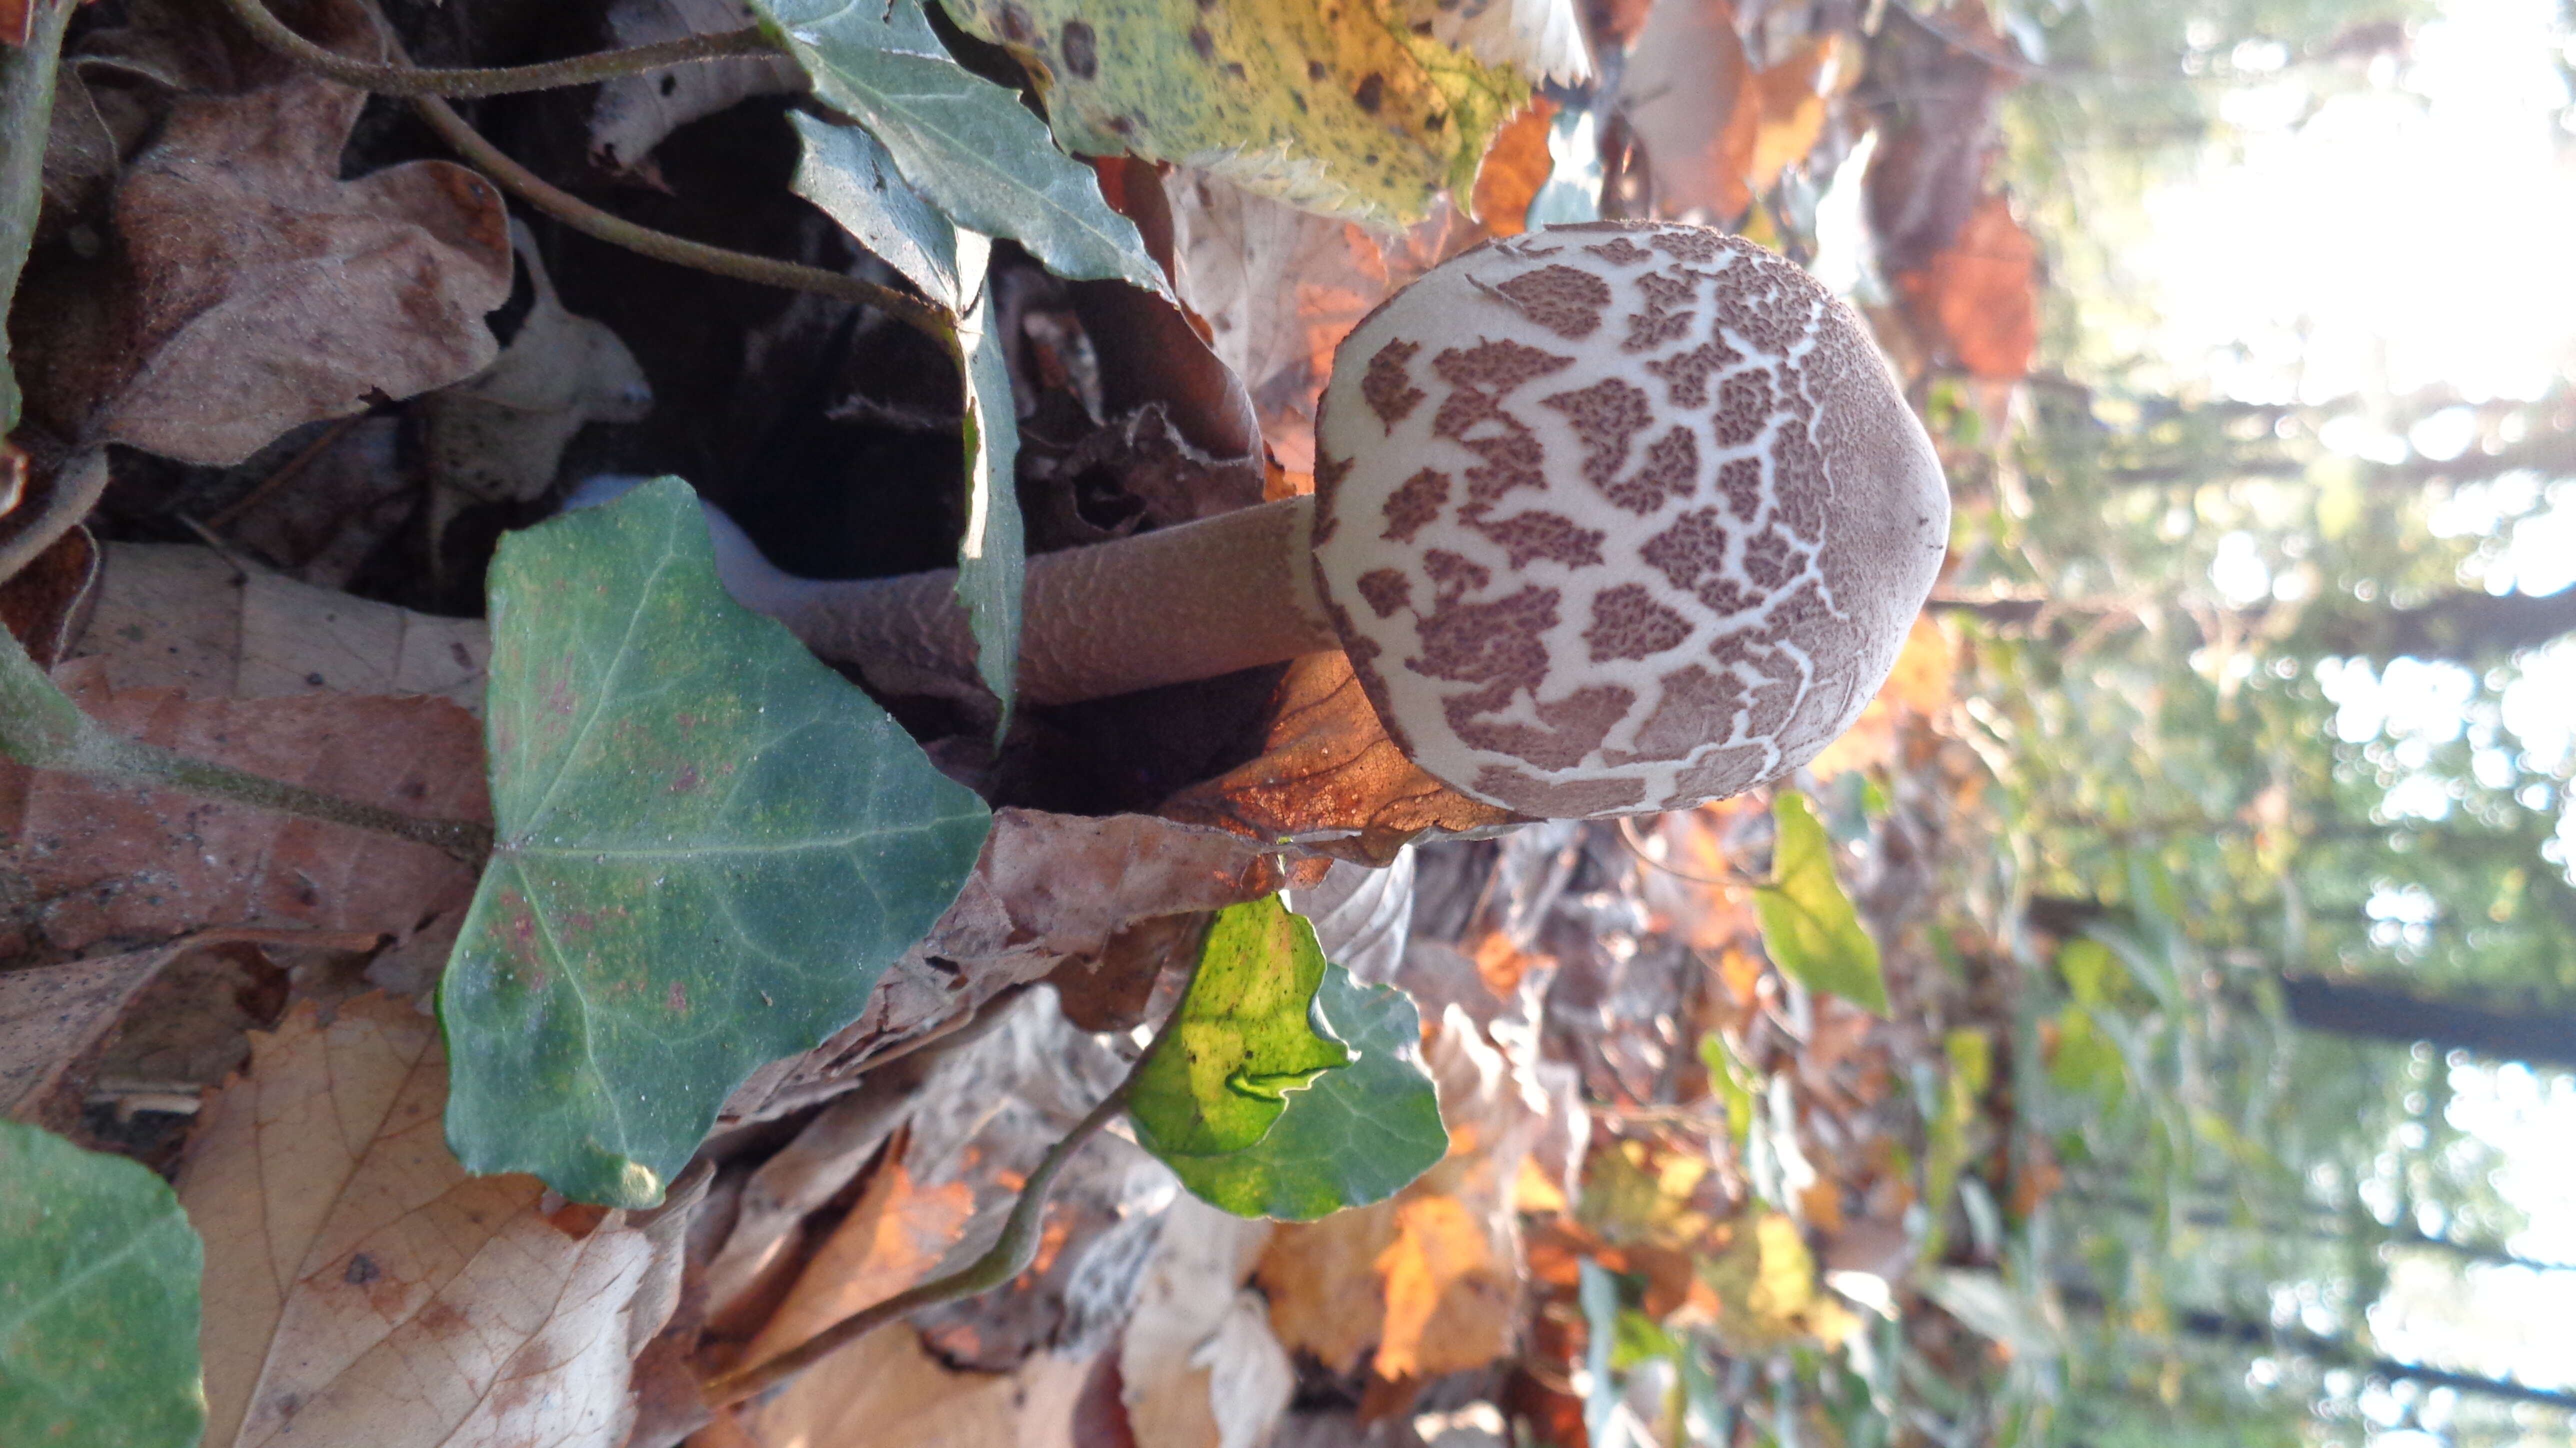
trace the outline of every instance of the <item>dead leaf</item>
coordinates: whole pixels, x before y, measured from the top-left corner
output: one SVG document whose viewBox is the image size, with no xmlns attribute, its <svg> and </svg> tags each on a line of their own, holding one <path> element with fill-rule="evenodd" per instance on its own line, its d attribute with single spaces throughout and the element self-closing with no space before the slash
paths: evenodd
<svg viewBox="0 0 2576 1448">
<path fill-rule="evenodd" d="M 1869 62 L 1878 144 L 1864 181 L 1869 225 L 1882 269 L 1891 277 L 1918 270 L 1954 241 L 1987 192 L 1987 175 L 2000 146 L 2000 99 L 2013 83 L 2009 46 L 1996 31 L 1982 0 L 1960 0 L 1932 14 L 1941 32 L 1906 23 L 1884 25 L 1873 40 Z"/>
<path fill-rule="evenodd" d="M 1498 130 L 1477 174 L 1472 195 L 1472 213 L 1492 237 L 1516 236 L 1526 230 L 1527 209 L 1553 173 L 1553 161 L 1548 145 L 1551 123 L 1559 107 L 1541 95 Z"/>
<path fill-rule="evenodd" d="M 191 77 L 211 84 L 175 100 L 157 139 L 131 160 L 115 194 L 114 245 L 98 261 L 29 277 L 29 414 L 60 438 L 124 443 L 197 464 L 235 464 L 295 425 L 360 410 L 372 396 L 411 397 L 487 367 L 498 351 L 482 317 L 507 299 L 510 277 L 505 211 L 498 189 L 469 169 L 444 161 L 411 162 L 350 181 L 339 180 L 339 154 L 367 98 L 276 57 L 234 51 L 229 33 L 205 35 L 207 58 Z M 386 46 L 354 0 L 308 0 L 281 8 L 284 20 L 339 52 L 379 61 Z"/>
<path fill-rule="evenodd" d="M 805 76 L 792 60 L 782 55 L 773 58 L 735 57 L 619 77 L 602 84 L 590 118 L 591 154 L 605 167 L 632 173 L 647 168 L 652 151 L 674 130 L 755 96 L 794 93 L 806 89 Z M 607 11 L 608 28 L 617 47 L 632 47 L 745 28 L 755 23 L 748 6 L 740 0 L 620 0 Z"/>
<path fill-rule="evenodd" d="M 1981 381 L 2009 383 L 2027 376 L 2037 347 L 2037 243 L 2014 217 L 2008 199 L 1999 195 L 1981 198 L 1955 236 L 1919 269 L 1899 273 L 1895 279 L 1909 323 L 1934 351 Z"/>
<path fill-rule="evenodd" d="M 70 654 L 95 661 L 112 690 L 177 688 L 196 698 L 274 699 L 318 695 L 434 695 L 479 715 L 490 636 L 482 620 L 436 617 L 265 573 L 244 574 L 212 551 L 192 545 L 113 543 L 106 545 L 95 605 Z"/>
<path fill-rule="evenodd" d="M 660 1325 L 639 1312 L 639 1296 L 670 1243 L 610 1212 L 585 1232 L 569 1231 L 542 1213 L 543 1184 L 528 1176 L 469 1177 L 446 1151 L 440 1133 L 447 1076 L 434 1022 L 403 1001 L 373 994 L 348 1003 L 327 1026 L 308 1002 L 297 1006 L 274 1035 L 255 1036 L 252 1068 L 210 1101 L 178 1179 L 181 1201 L 207 1245 L 204 1328 L 209 1448 L 241 1448 L 284 1441 L 416 1445 L 539 1443 L 617 1448 L 633 1410 L 627 1387 L 630 1359 Z"/>
<path fill-rule="evenodd" d="M 1701 1261 L 1699 1277 L 1719 1298 L 1716 1329 L 1730 1354 L 1757 1357 L 1802 1342 L 1837 1347 L 1860 1325 L 1857 1318 L 1819 1288 L 1817 1265 L 1795 1222 L 1785 1214 L 1765 1211 L 1736 1226 L 1731 1243 L 1721 1255 Z"/>
<path fill-rule="evenodd" d="M 1165 801 L 1159 812 L 1175 820 L 1236 831 L 1251 840 L 1286 841 L 1370 864 L 1385 864 L 1406 844 L 1425 837 L 1492 831 L 1523 818 L 1457 793 L 1418 768 L 1391 740 L 1341 652 L 1305 656 L 1291 663 L 1274 694 L 1263 752 L 1253 760 Z"/>
<path fill-rule="evenodd" d="M 918 1189 L 901 1159 L 887 1162 L 873 1177 L 857 1204 L 815 1255 L 784 1302 L 750 1344 L 743 1365 L 754 1366 L 802 1344 L 826 1328 L 933 1275 L 974 1214 L 976 1193 L 966 1182 L 954 1180 Z"/>
<path fill-rule="evenodd" d="M 1844 40 L 1837 32 L 1804 37 L 1793 46 L 1788 57 L 1753 74 L 1752 87 L 1759 100 L 1759 122 L 1746 176 L 1753 192 L 1764 192 L 1776 185 L 1784 168 L 1803 162 L 1822 137 L 1829 115 L 1824 86 L 1840 74 L 1839 53 Z"/>
<path fill-rule="evenodd" d="M 340 419 L 291 457 L 251 492 L 206 521 L 210 528 L 256 558 L 273 562 L 298 581 L 330 589 L 345 589 L 389 539 L 418 526 L 419 481 L 403 455 L 411 446 L 406 419 L 391 415 Z"/>
<path fill-rule="evenodd" d="M 65 655 L 93 598 L 100 569 L 101 550 L 86 526 L 74 526 L 0 586 L 0 626 L 5 626 L 40 667 L 49 669 Z"/>
<path fill-rule="evenodd" d="M 475 869 L 431 847 L 270 811 L 0 762 L 0 820 L 12 868 L 26 883 L 31 924 L 51 950 L 78 951 L 107 939 L 161 939 L 217 920 L 379 932 L 405 937 L 433 916 L 462 902 L 474 885 Z M 387 808 L 432 818 L 487 818 L 480 731 L 470 715 L 441 699 L 326 696 L 251 701 L 193 700 L 168 689 L 114 690 L 96 660 L 74 660 L 55 676 L 87 713 L 109 728 L 158 745 Z"/>
<path fill-rule="evenodd" d="M 1395 289 L 1480 237 L 1478 229 L 1462 222 L 1444 199 L 1423 223 L 1385 240 L 1354 224 L 1332 220 L 1254 195 L 1206 173 L 1176 169 L 1163 180 L 1172 220 L 1176 290 L 1211 329 L 1209 345 L 1249 391 L 1263 439 L 1289 473 L 1312 475 L 1314 408 L 1330 369 L 1332 351 L 1355 324 Z"/>
<path fill-rule="evenodd" d="M 1163 1217 L 1162 1229 L 1119 1349 L 1121 1395 L 1135 1443 L 1179 1448 L 1260 1448 L 1294 1393 L 1295 1376 L 1286 1351 L 1269 1328 L 1259 1295 L 1239 1290 L 1273 1234 L 1270 1223 L 1235 1218 L 1184 1193 Z"/>
<path fill-rule="evenodd" d="M 1629 57 L 1620 88 L 1622 109 L 1634 134 L 1645 144 L 1658 214 L 1725 225 L 1742 215 L 1751 202 L 1750 179 L 1763 116 L 1763 104 L 1728 0 L 1662 0 L 1651 9 Z"/>
<path fill-rule="evenodd" d="M 952 1371 L 925 1349 L 917 1333 L 899 1324 L 873 1334 L 803 1373 L 756 1410 L 742 1413 L 732 1433 L 708 1431 L 690 1439 L 691 1448 L 870 1448 L 899 1443 L 908 1448 L 1074 1448 L 1074 1409 L 1091 1371 L 1090 1363 L 1045 1352 L 1011 1374 Z"/>
</svg>

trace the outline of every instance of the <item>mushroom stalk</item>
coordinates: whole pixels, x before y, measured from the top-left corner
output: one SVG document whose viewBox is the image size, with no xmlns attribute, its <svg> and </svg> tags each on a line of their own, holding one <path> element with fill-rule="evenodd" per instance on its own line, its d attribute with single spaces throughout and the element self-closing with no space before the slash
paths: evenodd
<svg viewBox="0 0 2576 1448">
<path fill-rule="evenodd" d="M 1104 543 L 1030 557 L 1027 564 L 1018 693 L 1031 704 L 1070 703 L 1199 679 L 1342 647 L 1317 594 L 1310 559 L 1311 498 L 1297 497 Z M 761 559 L 752 544 L 711 509 L 723 579 L 741 603 L 780 620 L 817 655 L 857 666 L 881 686 L 907 692 L 935 679 L 953 685 L 975 678 L 975 649 L 952 569 L 875 580 L 825 581 L 792 578 Z"/>
</svg>

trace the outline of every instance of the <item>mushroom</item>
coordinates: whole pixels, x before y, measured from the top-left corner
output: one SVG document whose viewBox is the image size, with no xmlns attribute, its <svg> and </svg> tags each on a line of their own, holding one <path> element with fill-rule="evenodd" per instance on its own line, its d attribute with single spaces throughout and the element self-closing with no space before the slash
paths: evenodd
<svg viewBox="0 0 2576 1448">
<path fill-rule="evenodd" d="M 1490 241 L 1435 268 L 1372 312 L 1341 344 L 1318 414 L 1315 494 L 1029 561 L 1019 693 L 1036 704 L 1100 697 L 1342 648 L 1394 741 L 1427 772 L 1469 796 L 1535 817 L 1589 817 L 1685 808 L 1792 772 L 1848 727 L 1888 673 L 1943 560 L 1949 504 L 1939 460 L 1856 316 L 1792 263 L 1738 238 L 1680 223 L 1599 222 Z M 736 566 L 727 579 L 746 603 L 778 617 L 820 654 L 854 663 L 885 686 L 967 675 L 972 652 L 949 572 L 847 584 L 808 582 Z"/>
</svg>

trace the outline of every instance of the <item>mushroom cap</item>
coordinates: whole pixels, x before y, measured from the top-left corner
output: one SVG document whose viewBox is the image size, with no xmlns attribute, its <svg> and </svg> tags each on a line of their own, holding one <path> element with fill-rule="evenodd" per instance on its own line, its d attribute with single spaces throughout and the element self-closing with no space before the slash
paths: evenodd
<svg viewBox="0 0 2576 1448">
<path fill-rule="evenodd" d="M 1387 301 L 1342 342 L 1318 412 L 1313 542 L 1317 585 L 1359 679 L 1396 742 L 1426 771 L 1470 796 L 1533 816 L 1569 818 L 1677 809 L 1736 793 L 1794 770 L 1850 726 L 1889 672 L 1945 555 L 1949 509 L 1942 467 L 1859 318 L 1793 263 L 1741 239 L 1687 224 L 1618 222 L 1563 226 L 1485 244 L 1442 264 Z"/>
</svg>

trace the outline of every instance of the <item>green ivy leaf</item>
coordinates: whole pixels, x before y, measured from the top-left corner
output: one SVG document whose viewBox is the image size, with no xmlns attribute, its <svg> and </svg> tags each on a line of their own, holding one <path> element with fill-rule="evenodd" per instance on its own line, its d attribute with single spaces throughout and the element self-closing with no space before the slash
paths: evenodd
<svg viewBox="0 0 2576 1448">
<path fill-rule="evenodd" d="M 0 307 L 12 297 L 30 248 L 41 202 L 41 171 L 56 88 L 58 51 L 74 4 L 69 0 L 38 1 L 30 14 L 23 3 L 17 10 L 28 17 L 30 29 L 24 45 L 0 45 Z M 8 361 L 8 339 L 0 334 L 0 434 L 16 429 L 23 400 Z"/>
<path fill-rule="evenodd" d="M 1783 789 L 1774 799 L 1774 882 L 1756 889 L 1756 902 L 1766 953 L 1785 974 L 1808 989 L 1831 992 L 1883 1017 L 1889 1012 L 1878 946 L 1862 925 L 1834 872 L 1831 840 L 1801 794 Z"/>
<path fill-rule="evenodd" d="M 1442 186 L 1466 197 L 1494 130 L 1528 97 L 1527 81 L 1403 24 L 1376 0 L 1233 0 L 1221 5 L 1192 0 L 945 0 L 960 27 L 1029 59 L 1038 75 L 1058 139 L 1076 154 L 1136 155 L 1206 169 L 1286 203 L 1390 225 L 1418 220 Z"/>
<path fill-rule="evenodd" d="M 1307 1221 L 1390 1197 L 1441 1160 L 1449 1150 L 1433 1084 L 1420 1055 L 1420 1023 L 1413 1002 L 1398 988 L 1358 984 L 1340 965 L 1328 965 L 1315 999 L 1326 1024 L 1354 1053 L 1350 1066 L 1323 1072 L 1308 1089 L 1287 1095 L 1284 1111 L 1261 1141 L 1236 1152 L 1209 1156 L 1163 1156 L 1186 1187 L 1207 1202 L 1240 1216 Z"/>
<path fill-rule="evenodd" d="M 1221 910 L 1208 933 L 1193 984 L 1131 1092 L 1130 1109 L 1142 1144 L 1162 1158 L 1224 1155 L 1261 1143 L 1286 1109 L 1286 1096 L 1352 1059 L 1347 1046 L 1315 1032 L 1312 1005 L 1328 966 L 1309 924 L 1273 896 Z"/>
<path fill-rule="evenodd" d="M 1014 482 L 1018 432 L 1004 342 L 993 334 L 991 292 L 985 287 L 959 322 L 958 334 L 964 367 L 968 500 L 959 553 L 957 595 L 969 612 L 970 629 L 976 642 L 978 675 L 1003 706 L 995 735 L 997 744 L 1010 723 L 1021 634 L 1025 560 L 1024 530 Z"/>
<path fill-rule="evenodd" d="M 471 1171 L 530 1171 L 570 1198 L 627 1207 L 651 1206 L 706 1133 L 724 1097 L 763 1061 L 808 1049 L 857 1016 L 885 966 L 924 934 L 961 888 L 989 828 L 989 812 L 970 791 L 944 778 L 882 709 L 807 653 L 779 624 L 737 606 L 719 585 L 700 507 L 686 484 L 666 478 L 504 539 L 492 569 L 489 735 L 497 842 L 440 989 L 439 1008 L 454 1069 L 446 1118 L 450 1146 Z"/>
<path fill-rule="evenodd" d="M 87 1151 L 36 1127 L 0 1120 L 0 1441 L 53 1448 L 187 1448 L 197 1442 L 206 1418 L 198 1348 L 202 1246 L 169 1186 L 137 1162 Z"/>
<path fill-rule="evenodd" d="M 857 120 L 885 147 L 903 177 L 956 223 L 987 235 L 1014 239 L 1051 272 L 1074 279 L 1123 279 L 1160 295 L 1167 291 L 1133 224 L 1106 205 L 1091 170 L 1057 150 L 1043 122 L 1029 112 L 1016 93 L 957 66 L 931 28 L 917 0 L 752 0 L 754 9 L 812 79 L 819 99 Z"/>
<path fill-rule="evenodd" d="M 952 313 L 963 311 L 981 278 L 969 279 L 961 273 L 957 232 L 952 223 L 906 182 L 882 144 L 859 127 L 834 123 L 799 111 L 788 114 L 802 142 L 802 153 L 791 188 L 830 216 L 868 250 L 918 287 L 926 297 Z"/>
</svg>

